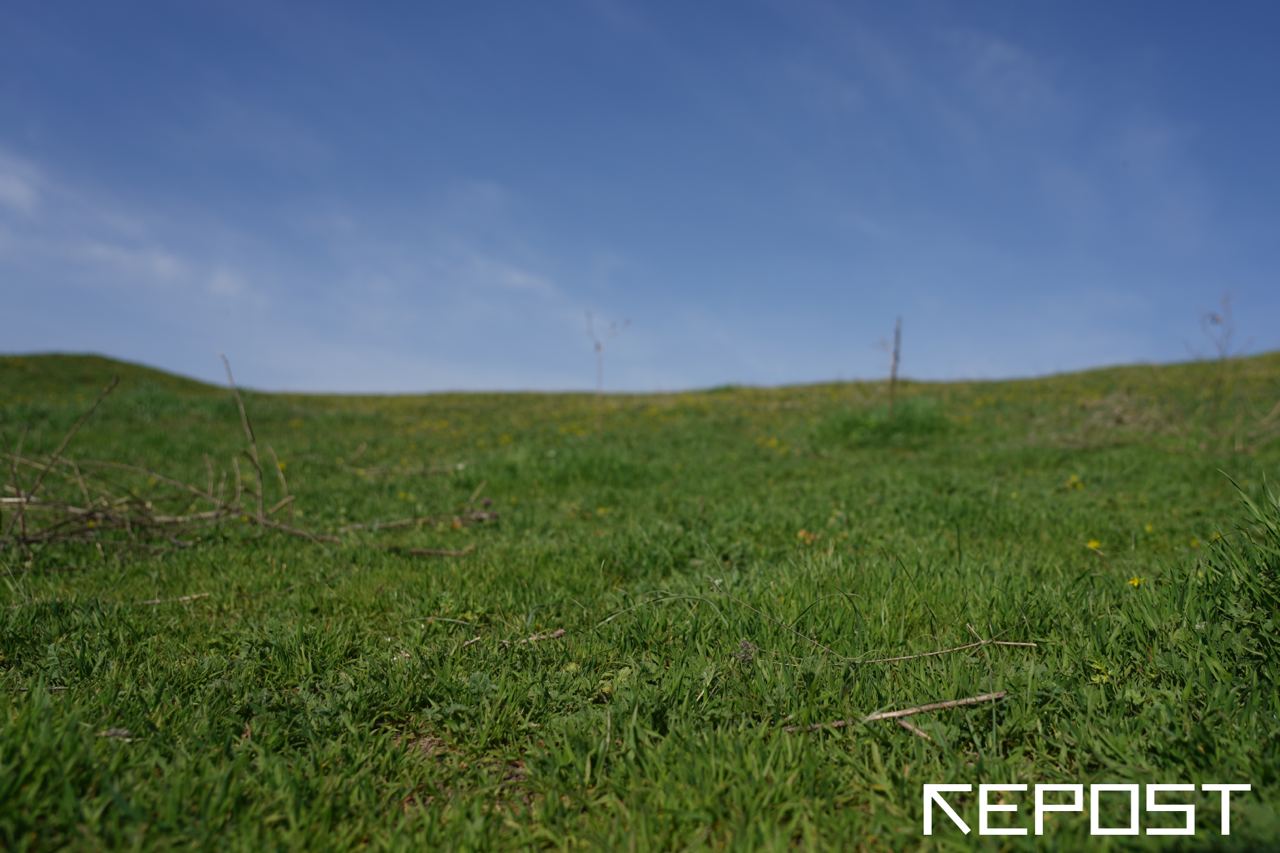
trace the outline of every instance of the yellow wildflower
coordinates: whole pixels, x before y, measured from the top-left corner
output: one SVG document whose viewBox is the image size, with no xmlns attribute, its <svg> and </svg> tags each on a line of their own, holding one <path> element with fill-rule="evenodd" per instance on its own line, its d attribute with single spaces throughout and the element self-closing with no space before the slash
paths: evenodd
<svg viewBox="0 0 1280 853">
<path fill-rule="evenodd" d="M 1127 582 L 1131 587 L 1137 588 L 1141 586 L 1143 582 L 1143 578 L 1136 576 L 1130 578 Z"/>
</svg>

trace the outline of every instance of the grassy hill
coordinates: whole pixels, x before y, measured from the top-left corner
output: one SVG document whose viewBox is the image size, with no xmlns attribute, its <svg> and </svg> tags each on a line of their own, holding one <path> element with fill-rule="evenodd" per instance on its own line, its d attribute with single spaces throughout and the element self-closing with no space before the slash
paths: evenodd
<svg viewBox="0 0 1280 853">
<path fill-rule="evenodd" d="M 1230 839 L 1217 838 L 1217 798 L 1199 794 L 1199 845 L 1280 843 L 1279 510 L 1262 489 L 1280 473 L 1280 353 L 1227 362 L 1117 368 L 1016 382 L 905 384 L 891 416 L 882 384 L 860 383 L 654 395 L 474 394 L 380 397 L 243 394 L 265 470 L 264 505 L 293 494 L 274 517 L 334 541 L 315 541 L 255 523 L 252 513 L 164 536 L 87 526 L 73 541 L 18 542 L 14 500 L 0 506 L 0 700 L 0 845 L 10 848 L 201 845 L 243 849 L 432 846 L 965 848 L 982 842 L 942 823 L 936 836 L 921 838 L 922 782 L 1252 782 L 1250 795 L 1236 795 Z M 113 374 L 121 380 L 63 454 L 132 506 L 195 514 L 205 506 L 168 480 L 199 484 L 253 480 L 236 404 L 227 390 L 98 357 L 0 357 L 0 448 L 44 461 Z M 874 712 L 1003 691 L 1004 698 L 889 721 L 855 722 Z M 1088 817 L 1056 815 L 1041 843 L 1068 848 L 1088 844 Z M 72 507 L 83 489 L 67 463 L 55 462 L 41 492 Z M 3 496 L 31 489 L 40 468 L 13 464 Z M 975 798 L 954 797 L 974 826 Z M 412 518 L 415 523 L 372 530 L 370 523 Z M 22 524 L 49 525 L 34 506 Z M 1179 840 L 1141 837 L 1118 845 Z"/>
</svg>

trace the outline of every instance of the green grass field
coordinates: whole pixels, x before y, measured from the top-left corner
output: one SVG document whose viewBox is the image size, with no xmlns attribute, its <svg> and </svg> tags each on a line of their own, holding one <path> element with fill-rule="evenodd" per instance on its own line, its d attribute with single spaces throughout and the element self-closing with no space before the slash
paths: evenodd
<svg viewBox="0 0 1280 853">
<path fill-rule="evenodd" d="M 1113 838 L 1111 846 L 1280 846 L 1280 511 L 1263 484 L 1280 478 L 1280 354 L 1228 362 L 1120 368 L 1010 383 L 905 384 L 891 418 L 883 384 L 837 384 L 660 395 L 492 394 L 368 397 L 243 394 L 260 445 L 273 447 L 294 496 L 292 525 L 329 533 L 353 523 L 431 515 L 426 525 L 345 532 L 335 544 L 263 529 L 248 515 L 172 540 L 117 532 L 0 550 L 0 846 L 10 849 L 659 848 L 965 849 L 977 845 L 1104 847 L 1080 815 L 1056 815 L 1042 838 L 967 838 L 943 819 L 934 837 L 921 837 L 922 783 L 1249 782 L 1254 790 L 1233 800 L 1231 837 L 1218 837 L 1217 799 L 1197 794 L 1199 834 L 1193 838 Z M 0 442 L 28 458 L 46 458 L 114 373 L 122 380 L 64 452 L 67 458 L 130 463 L 202 485 L 246 447 L 231 391 L 96 357 L 0 357 Z M 915 732 L 887 720 L 816 731 L 786 730 L 1002 690 L 1004 699 L 910 716 Z M 167 494 L 164 481 L 118 468 L 105 475 L 123 495 Z M 77 486 L 60 464 L 43 489 L 74 502 Z M 954 796 L 970 826 L 977 823 L 975 797 Z M 13 501 L 0 506 L 0 533 L 16 519 Z M 409 548 L 443 549 L 462 556 L 411 555 Z M 266 500 L 281 496 L 269 472 Z"/>
</svg>

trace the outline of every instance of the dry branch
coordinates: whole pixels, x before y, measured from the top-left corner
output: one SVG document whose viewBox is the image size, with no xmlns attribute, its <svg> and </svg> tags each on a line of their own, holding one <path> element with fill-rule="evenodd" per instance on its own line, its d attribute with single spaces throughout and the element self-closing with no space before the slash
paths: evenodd
<svg viewBox="0 0 1280 853">
<path fill-rule="evenodd" d="M 291 522 L 293 519 L 292 505 L 293 497 L 289 490 L 288 483 L 284 473 L 284 465 L 279 459 L 272 446 L 268 444 L 267 450 L 271 457 L 273 466 L 276 472 L 278 482 L 283 496 L 272 508 L 267 511 L 267 515 L 271 515 L 286 507 Z"/>
<path fill-rule="evenodd" d="M 159 598 L 141 601 L 139 605 L 151 605 L 151 606 L 169 603 L 185 603 L 210 597 L 211 593 L 198 593 L 170 598 Z"/>
<path fill-rule="evenodd" d="M 102 402 L 118 385 L 120 377 L 114 376 L 111 381 L 98 395 L 91 406 L 79 416 L 66 433 L 52 454 L 39 471 L 34 482 L 26 494 L 29 499 L 36 495 L 49 471 L 57 462 L 80 428 L 93 414 Z M 16 521 L 19 526 L 25 525 L 25 504 L 21 504 L 17 510 L 16 519 L 10 521 L 4 532 L 5 538 L 11 533 Z M 19 489 L 19 496 L 21 496 L 20 485 L 14 468 L 14 486 Z"/>
<path fill-rule="evenodd" d="M 897 719 L 896 723 L 909 732 L 929 742 L 933 742 L 933 738 L 928 734 L 905 719 Z"/>
<path fill-rule="evenodd" d="M 465 556 L 473 552 L 475 547 L 474 545 L 469 545 L 462 549 L 416 548 L 391 548 L 387 549 L 397 553 L 403 553 L 410 556 L 453 557 L 460 557 Z"/>
<path fill-rule="evenodd" d="M 292 516 L 294 498 L 278 456 L 269 443 L 261 453 L 249 414 L 224 355 L 223 360 L 245 441 L 241 454 L 230 457 L 233 492 L 227 496 L 227 471 L 215 478 L 214 463 L 203 454 L 204 485 L 198 485 L 143 466 L 112 460 L 75 460 L 64 455 L 75 436 L 119 383 L 114 379 L 76 419 L 49 457 L 24 455 L 25 429 L 13 451 L 0 451 L 0 457 L 8 463 L 9 477 L 0 496 L 0 510 L 10 513 L 0 521 L 0 552 L 12 546 L 29 554 L 32 547 L 63 543 L 92 543 L 102 552 L 103 541 L 129 540 L 144 548 L 193 545 L 178 536 L 240 520 L 263 530 L 327 545 L 344 542 L 342 534 L 363 530 L 372 531 L 448 523 L 454 529 L 497 520 L 498 513 L 470 506 L 477 495 L 455 516 L 412 518 L 351 524 L 332 532 L 319 532 L 295 525 Z M 417 557 L 462 557 L 474 551 L 474 544 L 458 550 L 370 543 L 373 547 Z M 279 494 L 268 507 L 264 459 L 274 466 Z M 252 465 L 251 481 L 246 484 L 238 461 L 242 454 Z M 146 479 L 146 488 L 138 487 L 135 480 Z M 284 510 L 285 522 L 276 516 Z M 31 486 L 23 483 L 31 475 Z"/>
<path fill-rule="evenodd" d="M 897 710 L 877 712 L 858 719 L 845 719 L 805 726 L 792 725 L 784 728 L 784 732 L 810 732 L 848 727 L 860 723 L 864 724 L 881 720 L 897 720 L 901 723 L 901 718 L 929 712 L 973 705 L 1000 700 L 1006 697 L 1006 690 L 959 699 L 943 701 Z"/>
<path fill-rule="evenodd" d="M 562 637 L 568 632 L 563 628 L 558 628 L 552 631 L 535 634 L 517 641 L 514 644 L 530 644 L 543 641 L 557 639 Z M 503 641 L 501 645 L 506 646 L 514 645 L 512 641 Z"/>
<path fill-rule="evenodd" d="M 750 610 L 765 619 L 786 630 L 834 658 L 848 665 L 865 665 L 893 663 L 948 654 L 990 645 L 1012 647 L 1036 648 L 1037 644 L 1033 642 L 1006 641 L 991 639 L 980 639 L 975 642 L 952 647 L 925 652 L 880 658 L 851 658 L 841 654 L 815 639 L 743 600 L 733 596 L 727 596 L 731 601 Z"/>
<path fill-rule="evenodd" d="M 875 664 L 892 663 L 953 653 L 991 645 L 997 646 L 1014 647 L 1036 648 L 1037 644 L 1033 642 L 1024 642 L 983 639 L 968 644 L 920 653 L 873 659 L 850 659 L 849 663 L 860 664 Z"/>
</svg>

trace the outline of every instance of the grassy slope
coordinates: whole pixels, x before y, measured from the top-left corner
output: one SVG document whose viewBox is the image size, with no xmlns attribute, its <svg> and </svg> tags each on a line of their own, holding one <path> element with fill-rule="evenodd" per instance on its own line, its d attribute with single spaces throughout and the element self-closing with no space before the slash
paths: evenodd
<svg viewBox="0 0 1280 853">
<path fill-rule="evenodd" d="M 1253 493 L 1280 462 L 1280 444 L 1259 426 L 1280 395 L 1280 354 L 1229 364 L 1134 367 L 1019 382 L 908 386 L 896 421 L 886 422 L 877 385 L 833 385 L 642 396 L 468 395 L 378 398 L 245 395 L 258 434 L 284 461 L 304 524 L 328 529 L 348 520 L 453 513 L 478 491 L 502 514 L 497 526 L 408 530 L 393 541 L 476 551 L 462 560 L 411 558 L 379 551 L 360 538 L 335 548 L 229 529 L 186 551 L 48 549 L 31 562 L 0 552 L 0 846 L 220 844 L 237 847 L 354 845 L 839 846 L 897 849 L 919 843 L 921 782 L 1250 781 L 1256 789 L 1235 814 L 1233 841 L 1276 841 L 1280 726 L 1275 601 L 1258 577 L 1276 573 L 1274 554 L 1246 553 L 1240 499 L 1220 468 Z M 72 456 L 132 461 L 203 482 L 202 452 L 225 461 L 240 447 L 236 412 L 226 391 L 99 358 L 0 357 L 0 440 L 47 452 L 113 371 L 123 383 L 72 447 Z M 1008 690 L 1007 701 L 914 718 L 935 744 L 886 722 L 828 734 L 784 734 L 781 728 L 990 691 Z M 1036 649 L 993 647 L 884 665 L 849 662 L 965 644 L 974 635 L 1039 643 Z M 1064 846 L 1081 843 L 1087 820 L 1060 818 L 1047 838 Z M 145 606 L 140 601 L 208 592 L 200 601 Z M 562 627 L 562 639 L 503 644 Z M 95 736 L 111 726 L 130 730 L 133 741 Z M 1201 827 L 1217 820 L 1204 800 Z M 934 842 L 964 846 L 951 831 Z"/>
</svg>

